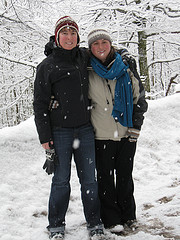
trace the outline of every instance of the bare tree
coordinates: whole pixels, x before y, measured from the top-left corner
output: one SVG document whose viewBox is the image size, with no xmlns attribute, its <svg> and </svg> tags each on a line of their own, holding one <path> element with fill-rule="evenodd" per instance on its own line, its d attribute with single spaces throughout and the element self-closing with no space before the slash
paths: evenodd
<svg viewBox="0 0 180 240">
<path fill-rule="evenodd" d="M 145 88 L 149 95 L 151 95 L 151 91 L 157 91 L 159 95 L 159 88 L 153 84 L 155 79 L 160 77 L 156 75 L 156 71 L 159 72 L 164 71 L 161 75 L 161 83 L 163 82 L 163 88 L 167 87 L 166 81 L 170 78 L 171 73 L 175 70 L 172 66 L 172 58 L 176 59 L 173 64 L 178 68 L 179 60 L 178 56 L 179 54 L 179 48 L 178 37 L 180 32 L 177 27 L 180 23 L 180 4 L 175 1 L 172 3 L 162 3 L 161 1 L 137 0 L 132 1 L 129 0 L 125 1 L 97 1 L 80 17 L 83 19 L 88 17 L 88 25 L 85 26 L 85 32 L 92 26 L 101 24 L 107 26 L 112 34 L 114 42 L 119 48 L 122 45 L 127 46 L 137 59 L 139 64 L 139 69 L 140 75 L 144 83 Z M 165 71 L 168 71 L 169 77 L 163 75 Z M 162 95 L 165 96 L 165 91 L 162 89 Z M 160 61 L 162 66 L 159 66 L 158 61 Z M 83 5 L 84 9 L 87 5 Z"/>
<path fill-rule="evenodd" d="M 124 47 L 128 47 L 129 52 L 137 59 L 140 74 L 147 92 L 147 96 L 154 97 L 164 96 L 170 94 L 174 84 L 171 80 L 174 75 L 177 83 L 179 80 L 179 58 L 180 44 L 178 39 L 179 33 L 178 29 L 180 16 L 179 0 L 174 0 L 166 4 L 159 0 L 93 0 L 89 1 L 79 0 L 47 0 L 2 0 L 0 4 L 0 33 L 1 37 L 0 46 L 0 70 L 1 74 L 0 81 L 0 127 L 14 125 L 24 120 L 33 115 L 32 100 L 33 102 L 33 85 L 36 66 L 44 57 L 44 46 L 53 33 L 55 23 L 59 17 L 66 15 L 71 15 L 80 25 L 81 45 L 87 47 L 87 34 L 92 28 L 99 27 L 106 27 L 112 35 L 113 44 L 119 48 Z"/>
</svg>

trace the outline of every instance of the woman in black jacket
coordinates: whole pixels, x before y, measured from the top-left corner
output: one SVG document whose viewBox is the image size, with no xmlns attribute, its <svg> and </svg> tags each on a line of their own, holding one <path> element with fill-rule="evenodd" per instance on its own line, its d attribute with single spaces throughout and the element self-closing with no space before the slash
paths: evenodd
<svg viewBox="0 0 180 240">
<path fill-rule="evenodd" d="M 48 229 L 50 232 L 50 239 L 63 239 L 65 228 L 65 217 L 69 203 L 70 191 L 70 182 L 71 160 L 73 154 L 76 166 L 80 184 L 85 217 L 90 235 L 99 235 L 103 234 L 103 229 L 100 218 L 98 193 L 97 184 L 95 177 L 95 163 L 94 136 L 93 129 L 90 120 L 88 96 L 88 82 L 87 63 L 88 59 L 87 50 L 78 46 L 79 40 L 78 27 L 74 20 L 67 16 L 57 20 L 55 31 L 55 45 L 51 54 L 38 65 L 34 88 L 34 103 L 35 121 L 40 141 L 44 149 L 48 150 L 53 144 L 58 157 L 58 162 L 55 167 L 49 202 L 49 216 L 48 214 L 49 224 Z"/>
</svg>

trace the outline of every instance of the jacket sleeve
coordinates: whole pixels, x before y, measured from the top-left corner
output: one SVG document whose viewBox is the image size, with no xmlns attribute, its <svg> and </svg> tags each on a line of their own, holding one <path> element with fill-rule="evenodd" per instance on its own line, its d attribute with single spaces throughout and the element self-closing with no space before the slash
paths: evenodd
<svg viewBox="0 0 180 240">
<path fill-rule="evenodd" d="M 49 106 L 51 94 L 51 87 L 49 73 L 50 75 L 50 70 L 46 64 L 41 63 L 37 68 L 36 79 L 35 77 L 34 88 L 34 99 L 33 104 L 34 108 L 35 122 L 37 130 L 41 144 L 52 140 L 51 127 L 49 113 Z"/>
<path fill-rule="evenodd" d="M 133 127 L 140 130 L 143 123 L 144 117 L 144 113 L 147 111 L 148 105 L 145 98 L 145 91 L 143 85 L 139 76 L 137 72 L 136 73 L 137 76 L 134 75 L 134 72 L 133 72 L 129 70 L 130 77 L 132 81 L 133 99 Z"/>
</svg>

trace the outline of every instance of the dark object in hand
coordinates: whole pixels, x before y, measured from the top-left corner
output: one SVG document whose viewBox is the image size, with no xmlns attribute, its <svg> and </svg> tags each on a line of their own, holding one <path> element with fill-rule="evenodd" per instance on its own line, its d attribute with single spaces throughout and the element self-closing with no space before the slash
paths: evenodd
<svg viewBox="0 0 180 240">
<path fill-rule="evenodd" d="M 51 146 L 51 148 L 50 149 L 46 149 L 46 160 L 43 166 L 43 170 L 44 168 L 48 175 L 49 175 L 53 173 L 54 173 L 55 168 L 55 164 L 56 165 L 58 161 L 58 157 L 55 151 L 55 148 Z"/>
</svg>

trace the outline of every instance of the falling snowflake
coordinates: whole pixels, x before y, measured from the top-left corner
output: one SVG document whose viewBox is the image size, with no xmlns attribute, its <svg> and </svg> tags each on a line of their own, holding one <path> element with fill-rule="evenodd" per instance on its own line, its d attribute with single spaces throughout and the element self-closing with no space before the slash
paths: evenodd
<svg viewBox="0 0 180 240">
<path fill-rule="evenodd" d="M 117 138 L 118 137 L 118 133 L 117 129 L 114 133 L 114 138 Z"/>
<path fill-rule="evenodd" d="M 80 140 L 78 139 L 74 139 L 72 147 L 75 149 L 79 148 L 80 142 Z"/>
<path fill-rule="evenodd" d="M 91 110 L 93 107 L 94 106 L 89 106 L 88 105 L 87 110 Z"/>
</svg>

